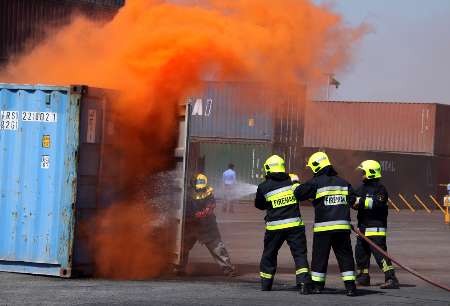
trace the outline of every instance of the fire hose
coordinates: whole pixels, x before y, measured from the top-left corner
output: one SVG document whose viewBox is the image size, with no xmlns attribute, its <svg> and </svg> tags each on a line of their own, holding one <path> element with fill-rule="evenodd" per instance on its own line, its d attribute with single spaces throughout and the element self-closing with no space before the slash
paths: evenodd
<svg viewBox="0 0 450 306">
<path fill-rule="evenodd" d="M 450 292 L 450 288 L 437 282 L 430 279 L 420 274 L 416 271 L 402 264 L 397 260 L 390 255 L 380 247 L 368 238 L 357 228 L 353 227 L 353 224 L 351 227 L 352 229 L 356 234 L 358 236 L 368 243 L 368 244 L 384 256 L 384 257 L 389 259 L 403 269 L 417 277 L 432 285 L 442 289 Z"/>
</svg>

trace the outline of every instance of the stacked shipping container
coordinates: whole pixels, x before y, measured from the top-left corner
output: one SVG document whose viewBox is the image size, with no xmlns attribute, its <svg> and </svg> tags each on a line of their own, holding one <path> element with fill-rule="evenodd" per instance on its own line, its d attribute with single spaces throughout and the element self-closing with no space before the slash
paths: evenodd
<svg viewBox="0 0 450 306">
<path fill-rule="evenodd" d="M 283 92 L 273 89 L 261 83 L 241 82 L 205 82 L 201 90 L 189 96 L 187 100 L 192 106 L 190 125 L 189 176 L 200 171 L 207 174 L 214 187 L 219 187 L 221 183 L 222 173 L 226 170 L 229 163 L 235 164 L 238 180 L 245 183 L 256 184 L 260 182 L 262 177 L 262 165 L 266 158 L 274 151 L 275 146 L 280 153 L 291 152 L 292 159 L 287 159 L 288 163 L 295 163 L 296 151 L 302 144 L 303 108 L 305 97 L 304 87 L 290 88 Z"/>
<path fill-rule="evenodd" d="M 308 103 L 306 109 L 304 146 L 309 147 L 322 147 L 340 149 L 408 153 L 430 155 L 450 156 L 450 147 L 449 143 L 450 131 L 450 107 L 445 105 L 426 103 L 381 103 L 359 102 L 342 102 L 333 101 L 329 102 L 316 102 Z"/>
<path fill-rule="evenodd" d="M 362 160 L 369 159 L 379 160 L 382 164 L 384 175 L 384 180 L 391 192 L 392 199 L 401 206 L 406 205 L 399 195 L 400 194 L 413 206 L 418 204 L 415 194 L 431 207 L 435 206 L 428 195 L 441 197 L 445 190 L 437 186 L 450 180 L 450 106 L 441 104 L 423 103 L 348 102 L 334 101 L 326 102 L 312 102 L 307 104 L 306 111 L 304 142 L 304 159 L 315 150 L 324 150 L 329 152 L 339 170 L 354 183 L 360 182 L 359 173 L 353 170 Z M 298 170 L 304 165 L 297 165 Z"/>
<path fill-rule="evenodd" d="M 329 152 L 338 169 L 356 185 L 360 180 L 360 174 L 354 170 L 359 162 L 366 159 L 380 160 L 383 166 L 385 179 L 390 188 L 393 200 L 402 204 L 399 194 L 411 202 L 416 202 L 415 195 L 430 203 L 429 194 L 440 197 L 443 192 L 437 185 L 448 182 L 450 169 L 450 106 L 438 104 L 424 103 L 346 102 L 331 101 L 305 103 L 304 91 L 300 90 L 294 95 L 288 93 L 277 95 L 260 85 L 252 83 L 221 83 L 209 82 L 202 93 L 187 100 L 193 105 L 191 139 L 195 144 L 192 149 L 191 171 L 204 171 L 211 177 L 214 184 L 218 184 L 228 162 L 238 163 L 247 159 L 258 168 L 244 169 L 239 180 L 255 183 L 253 174 L 260 173 L 261 163 L 253 163 L 249 153 L 241 153 L 239 158 L 228 151 L 246 152 L 246 149 L 236 149 L 250 145 L 266 146 L 264 150 L 257 150 L 259 162 L 272 153 L 280 154 L 285 157 L 289 171 L 305 174 L 305 160 L 314 150 L 325 150 Z"/>
</svg>

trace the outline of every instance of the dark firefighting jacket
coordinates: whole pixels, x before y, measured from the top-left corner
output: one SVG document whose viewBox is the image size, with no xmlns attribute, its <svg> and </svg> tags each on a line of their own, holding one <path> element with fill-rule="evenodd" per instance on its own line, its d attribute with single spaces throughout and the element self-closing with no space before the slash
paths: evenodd
<svg viewBox="0 0 450 306">
<path fill-rule="evenodd" d="M 300 226 L 304 226 L 299 209 L 298 202 L 294 195 L 294 191 L 298 184 L 293 184 L 288 174 L 284 173 L 273 173 L 266 176 L 266 180 L 258 186 L 255 201 L 255 207 L 261 210 L 266 210 L 266 214 L 265 218 L 267 230 L 276 230 Z"/>
<path fill-rule="evenodd" d="M 187 205 L 186 214 L 187 220 L 191 222 L 196 222 L 202 224 L 216 221 L 216 217 L 214 213 L 214 210 L 216 206 L 216 202 L 214 197 L 213 188 L 209 187 L 199 190 L 192 189 Z"/>
<path fill-rule="evenodd" d="M 389 196 L 387 191 L 383 184 L 377 179 L 370 180 L 364 180 L 363 184 L 358 188 L 357 188 L 355 192 L 358 199 L 352 207 L 357 210 L 358 227 L 369 230 L 366 232 L 366 236 L 377 235 L 384 236 L 387 227 L 388 207 L 388 200 Z M 377 234 L 370 234 L 372 233 L 379 233 Z"/>
<path fill-rule="evenodd" d="M 294 194 L 299 201 L 307 200 L 311 200 L 315 210 L 315 215 L 314 232 L 320 232 L 334 230 L 350 230 L 350 206 L 353 205 L 356 199 L 352 186 L 345 180 L 337 176 L 337 173 L 332 166 L 327 166 L 317 173 L 313 178 L 296 188 Z"/>
</svg>

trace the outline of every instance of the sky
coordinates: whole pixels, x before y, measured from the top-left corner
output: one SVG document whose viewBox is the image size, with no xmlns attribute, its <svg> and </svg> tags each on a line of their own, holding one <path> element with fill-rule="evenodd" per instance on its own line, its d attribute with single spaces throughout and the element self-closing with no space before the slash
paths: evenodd
<svg viewBox="0 0 450 306">
<path fill-rule="evenodd" d="M 346 71 L 336 72 L 336 77 L 342 85 L 337 89 L 330 89 L 329 98 L 333 100 L 380 101 L 433 102 L 450 104 L 450 0 L 337 0 L 331 2 L 334 6 L 334 10 L 342 14 L 345 22 L 351 25 L 358 25 L 364 22 L 371 26 L 371 30 L 354 50 L 353 62 Z M 315 0 L 316 3 L 330 3 L 330 0 Z"/>
</svg>

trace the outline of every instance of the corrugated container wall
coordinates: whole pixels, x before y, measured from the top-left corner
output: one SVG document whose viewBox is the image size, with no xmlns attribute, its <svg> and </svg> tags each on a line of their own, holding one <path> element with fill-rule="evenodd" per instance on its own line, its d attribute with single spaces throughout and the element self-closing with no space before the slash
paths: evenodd
<svg viewBox="0 0 450 306">
<path fill-rule="evenodd" d="M 242 139 L 266 141 L 277 141 L 284 142 L 294 140 L 300 142 L 302 141 L 301 135 L 302 119 L 305 91 L 302 87 L 281 92 L 273 90 L 261 83 L 239 82 L 205 82 L 202 91 L 190 96 L 187 102 L 193 105 L 190 133 L 191 137 L 222 139 Z"/>
<path fill-rule="evenodd" d="M 67 277 L 77 273 L 92 275 L 94 268 L 94 256 L 97 245 L 91 240 L 98 232 L 95 216 L 105 208 L 122 199 L 125 183 L 121 175 L 126 167 L 122 150 L 116 141 L 124 138 L 114 110 L 112 96 L 115 92 L 81 86 L 62 87 L 0 84 L 0 108 L 1 112 L 0 139 L 0 212 L 0 271 L 7 271 L 51 275 Z M 166 187 L 170 188 L 172 196 L 178 192 L 166 175 L 163 179 Z M 170 231 L 163 231 L 168 234 L 160 248 L 170 248 Z M 174 205 L 178 198 L 165 203 L 165 207 Z M 139 185 L 147 193 L 145 184 Z M 149 198 L 157 194 L 150 191 Z"/>
<path fill-rule="evenodd" d="M 79 13 L 100 20 L 106 20 L 111 18 L 124 3 L 124 0 L 81 0 L 77 1 L 73 0 L 63 0 L 59 1 L 47 0 L 2 0 L 0 3 L 0 65 L 8 60 L 9 57 L 16 56 L 34 46 L 40 41 L 45 38 L 48 32 L 61 27 L 69 22 L 74 13 Z"/>
<path fill-rule="evenodd" d="M 445 156 L 450 156 L 450 105 L 442 105 L 438 104 L 436 107 L 436 121 L 435 144 L 434 142 L 435 147 L 435 151 L 434 151 L 436 155 Z"/>
<path fill-rule="evenodd" d="M 449 113 L 449 106 L 434 104 L 404 103 L 382 103 L 338 102 L 331 101 L 329 102 L 314 102 L 308 103 L 306 108 L 304 146 L 309 147 L 334 148 L 341 149 L 412 153 L 425 154 L 429 155 L 438 154 L 450 156 L 449 146 L 444 143 L 448 143 L 448 131 L 444 127 L 445 116 Z M 435 148 L 435 142 L 443 143 L 439 146 Z"/>
</svg>

